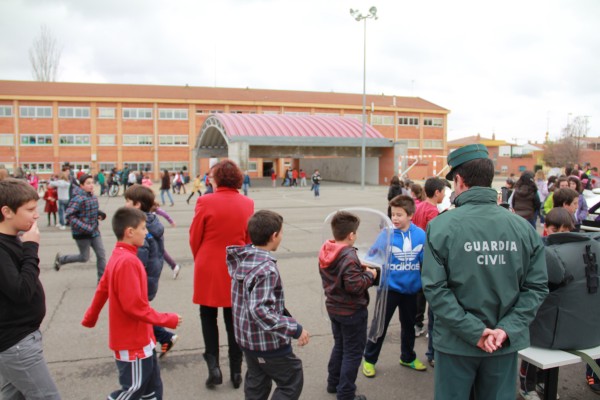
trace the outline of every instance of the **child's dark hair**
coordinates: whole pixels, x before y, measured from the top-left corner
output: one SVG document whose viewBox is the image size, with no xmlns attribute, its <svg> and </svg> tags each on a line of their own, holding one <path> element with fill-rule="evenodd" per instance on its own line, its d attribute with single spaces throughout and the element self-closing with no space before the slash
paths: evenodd
<svg viewBox="0 0 600 400">
<path fill-rule="evenodd" d="M 117 210 L 113 216 L 112 221 L 112 228 L 117 240 L 123 240 L 125 233 L 126 228 L 137 228 L 141 223 L 146 221 L 146 214 L 140 210 L 135 208 L 129 207 L 122 207 Z"/>
<path fill-rule="evenodd" d="M 579 193 L 573 189 L 567 188 L 563 188 L 561 189 L 557 189 L 553 194 L 553 207 L 562 207 L 565 205 L 570 205 L 573 201 L 579 197 Z"/>
<path fill-rule="evenodd" d="M 130 200 L 141 205 L 140 207 L 141 211 L 148 213 L 153 211 L 158 208 L 158 204 L 155 200 L 155 195 L 153 191 L 149 188 L 143 185 L 135 184 L 128 188 L 125 192 L 125 199 Z"/>
<path fill-rule="evenodd" d="M 281 232 L 283 221 L 283 217 L 277 213 L 269 210 L 262 210 L 255 212 L 248 222 L 248 231 L 252 244 L 256 246 L 262 246 L 267 245 L 272 235 L 277 232 Z"/>
<path fill-rule="evenodd" d="M 355 215 L 349 212 L 343 211 L 338 211 L 333 217 L 331 221 L 331 226 L 333 235 L 335 240 L 341 241 L 347 238 L 350 233 L 356 233 L 360 224 L 360 219 Z"/>
<path fill-rule="evenodd" d="M 425 200 L 425 194 L 423 189 L 421 185 L 416 183 L 412 183 L 410 187 L 410 189 L 415 199 L 421 201 Z"/>
<path fill-rule="evenodd" d="M 11 178 L 7 178 L 0 181 L 0 208 L 6 206 L 11 210 L 16 213 L 19 207 L 32 200 L 39 201 L 39 196 L 37 192 L 30 184 L 23 180 Z M 4 222 L 4 216 L 0 211 L 0 222 Z"/>
<path fill-rule="evenodd" d="M 550 210 L 546 216 L 545 221 L 545 226 L 553 226 L 558 230 L 563 227 L 568 227 L 571 232 L 574 228 L 573 219 L 571 215 L 565 208 L 561 207 L 557 207 Z"/>
<path fill-rule="evenodd" d="M 414 215 L 416 209 L 414 200 L 410 196 L 404 195 L 398 195 L 392 199 L 389 203 L 389 207 L 397 207 L 402 208 L 406 211 L 407 215 Z"/>
<path fill-rule="evenodd" d="M 444 193 L 446 185 L 442 179 L 436 177 L 432 177 L 427 179 L 424 185 L 424 187 L 425 193 L 428 198 L 432 198 L 435 194 L 435 192 L 439 190 L 440 192 Z"/>
</svg>

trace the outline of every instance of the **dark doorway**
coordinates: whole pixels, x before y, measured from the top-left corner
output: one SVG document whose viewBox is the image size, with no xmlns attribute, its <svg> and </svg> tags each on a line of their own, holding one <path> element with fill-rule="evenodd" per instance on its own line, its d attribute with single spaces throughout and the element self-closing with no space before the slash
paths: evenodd
<svg viewBox="0 0 600 400">
<path fill-rule="evenodd" d="M 271 177 L 271 174 L 274 164 L 273 162 L 263 162 L 263 177 Z"/>
</svg>

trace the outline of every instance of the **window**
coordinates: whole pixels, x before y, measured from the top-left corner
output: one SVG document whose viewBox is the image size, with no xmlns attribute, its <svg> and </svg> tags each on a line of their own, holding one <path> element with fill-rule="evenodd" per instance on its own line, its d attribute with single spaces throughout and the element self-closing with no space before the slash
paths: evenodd
<svg viewBox="0 0 600 400">
<path fill-rule="evenodd" d="M 14 135 L 12 134 L 0 134 L 0 146 L 14 146 Z"/>
<path fill-rule="evenodd" d="M 315 115 L 320 116 L 330 116 L 339 117 L 339 113 L 315 113 Z"/>
<path fill-rule="evenodd" d="M 129 161 L 125 161 L 124 164 L 127 163 L 131 171 L 149 171 L 147 172 L 153 171 L 153 163 L 149 162 Z"/>
<path fill-rule="evenodd" d="M 59 107 L 59 118 L 90 118 L 90 107 Z"/>
<path fill-rule="evenodd" d="M 188 162 L 185 162 L 173 161 L 171 162 L 161 162 L 159 163 L 159 167 L 161 171 L 167 170 L 170 172 L 181 171 L 185 169 L 189 169 L 189 167 Z"/>
<path fill-rule="evenodd" d="M 311 115 L 309 114 L 311 113 L 307 112 L 289 111 L 284 113 L 285 115 L 298 116 L 306 116 Z"/>
<path fill-rule="evenodd" d="M 116 143 L 116 135 L 108 134 L 100 134 L 96 137 L 98 137 L 98 145 L 101 146 L 114 146 Z"/>
<path fill-rule="evenodd" d="M 22 163 L 21 166 L 25 171 L 29 171 L 34 172 L 38 174 L 43 173 L 53 173 L 53 163 L 49 162 L 47 163 L 41 162 L 43 163 Z"/>
<path fill-rule="evenodd" d="M 402 126 L 418 126 L 419 124 L 419 118 L 417 117 L 399 117 L 398 120 L 398 124 Z"/>
<path fill-rule="evenodd" d="M 423 124 L 424 126 L 443 127 L 443 119 L 441 118 L 424 118 L 423 120 Z"/>
<path fill-rule="evenodd" d="M 160 135 L 159 138 L 159 145 L 162 146 L 187 146 L 188 144 L 188 136 L 186 135 Z"/>
<path fill-rule="evenodd" d="M 344 114 L 343 118 L 350 118 L 358 120 L 362 122 L 363 118 L 362 114 Z"/>
<path fill-rule="evenodd" d="M 104 163 L 99 163 L 99 168 L 100 170 L 109 171 L 116 167 L 116 162 L 102 162 Z"/>
<path fill-rule="evenodd" d="M 44 135 L 46 134 L 22 134 L 21 137 L 21 145 L 27 146 L 30 145 L 52 145 L 52 135 L 50 134 Z"/>
<path fill-rule="evenodd" d="M 0 117 L 11 117 L 13 116 L 12 107 L 13 106 L 1 105 L 0 106 Z"/>
<path fill-rule="evenodd" d="M 153 144 L 153 136 L 151 135 L 123 135 L 123 145 L 128 146 L 148 146 Z"/>
<path fill-rule="evenodd" d="M 159 119 L 164 120 L 188 120 L 188 110 L 186 109 L 159 109 Z"/>
<path fill-rule="evenodd" d="M 102 108 L 98 108 L 98 118 L 103 119 L 115 119 L 116 115 L 116 113 L 115 108 L 111 108 L 101 107 Z"/>
<path fill-rule="evenodd" d="M 46 106 L 20 106 L 20 117 L 25 118 L 52 118 L 52 107 Z"/>
<path fill-rule="evenodd" d="M 442 149 L 443 147 L 443 141 L 441 140 L 431 140 L 428 139 L 424 140 L 424 146 L 422 146 L 426 149 Z"/>
<path fill-rule="evenodd" d="M 90 168 L 90 164 L 86 162 L 71 162 L 71 166 L 72 164 L 75 172 L 82 170 L 89 173 L 91 169 Z"/>
<path fill-rule="evenodd" d="M 248 171 L 252 172 L 256 172 L 257 170 L 257 162 L 253 161 L 249 161 L 248 164 Z"/>
<path fill-rule="evenodd" d="M 241 114 L 244 112 L 237 110 L 230 110 L 229 113 L 234 114 Z"/>
<path fill-rule="evenodd" d="M 267 110 L 263 111 L 263 114 L 268 114 L 275 115 L 279 114 L 279 111 L 271 110 Z"/>
<path fill-rule="evenodd" d="M 90 146 L 90 134 L 60 134 L 59 137 L 59 145 L 76 146 Z"/>
<path fill-rule="evenodd" d="M 408 148 L 416 149 L 420 148 L 420 140 L 418 139 L 409 139 L 408 142 Z"/>
<path fill-rule="evenodd" d="M 394 125 L 394 118 L 393 116 L 381 115 L 371 115 L 371 125 Z"/>
<path fill-rule="evenodd" d="M 136 120 L 145 119 L 153 119 L 153 113 L 151 108 L 123 108 L 122 113 L 123 119 L 132 119 Z"/>
<path fill-rule="evenodd" d="M 222 113 L 225 111 L 221 110 L 211 110 L 210 113 L 213 114 Z"/>
</svg>

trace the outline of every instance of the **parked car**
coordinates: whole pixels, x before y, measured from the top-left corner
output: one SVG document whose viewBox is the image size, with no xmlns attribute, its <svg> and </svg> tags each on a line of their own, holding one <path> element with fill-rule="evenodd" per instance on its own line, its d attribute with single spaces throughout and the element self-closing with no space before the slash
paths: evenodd
<svg viewBox="0 0 600 400">
<path fill-rule="evenodd" d="M 589 231 L 600 232 L 600 189 L 595 189 L 591 190 L 584 190 L 583 194 L 587 204 L 588 208 L 588 215 L 586 220 L 582 221 L 581 228 L 580 226 L 581 231 Z"/>
</svg>

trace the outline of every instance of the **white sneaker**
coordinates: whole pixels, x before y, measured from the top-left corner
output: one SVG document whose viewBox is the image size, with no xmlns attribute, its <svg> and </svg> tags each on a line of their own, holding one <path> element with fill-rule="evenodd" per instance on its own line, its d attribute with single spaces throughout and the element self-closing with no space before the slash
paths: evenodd
<svg viewBox="0 0 600 400">
<path fill-rule="evenodd" d="M 520 389 L 519 388 L 519 393 L 522 399 L 527 400 L 541 400 L 541 399 L 536 391 L 530 391 L 528 392 L 524 390 Z"/>
<path fill-rule="evenodd" d="M 425 333 L 425 326 L 419 327 L 416 324 L 414 328 L 415 330 L 415 337 L 419 337 L 420 336 L 424 333 Z"/>
<path fill-rule="evenodd" d="M 61 230 L 66 230 L 66 226 L 64 225 L 60 225 L 59 228 Z"/>
<path fill-rule="evenodd" d="M 181 268 L 180 265 L 177 264 L 174 268 L 173 271 L 173 280 L 177 279 L 178 276 Z"/>
</svg>

